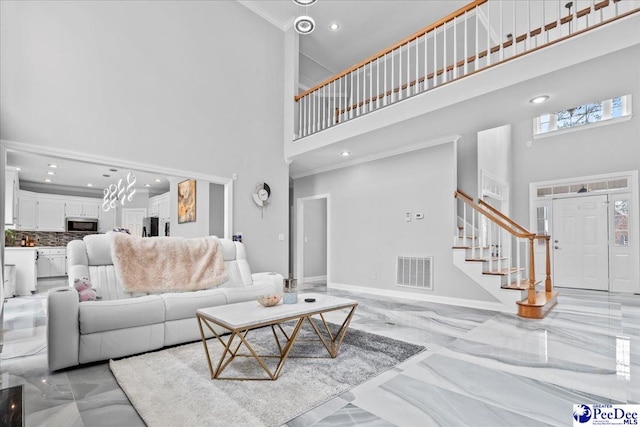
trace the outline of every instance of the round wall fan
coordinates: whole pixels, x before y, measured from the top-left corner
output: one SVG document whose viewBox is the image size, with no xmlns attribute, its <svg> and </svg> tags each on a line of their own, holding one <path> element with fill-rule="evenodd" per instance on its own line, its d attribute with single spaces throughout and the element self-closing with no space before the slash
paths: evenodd
<svg viewBox="0 0 640 427">
<path fill-rule="evenodd" d="M 253 199 L 256 204 L 261 207 L 264 207 L 265 204 L 268 203 L 271 193 L 270 186 L 266 183 L 260 183 L 255 187 L 253 195 Z"/>
</svg>

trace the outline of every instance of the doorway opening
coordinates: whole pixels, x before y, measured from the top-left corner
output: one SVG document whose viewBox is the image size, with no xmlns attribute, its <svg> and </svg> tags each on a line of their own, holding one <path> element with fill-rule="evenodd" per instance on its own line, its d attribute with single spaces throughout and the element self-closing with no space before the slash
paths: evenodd
<svg viewBox="0 0 640 427">
<path fill-rule="evenodd" d="M 329 193 L 297 199 L 296 210 L 297 225 L 296 240 L 296 269 L 295 276 L 300 286 L 304 284 L 311 285 L 325 285 L 329 282 L 330 268 L 329 252 L 330 244 L 330 198 Z"/>
<path fill-rule="evenodd" d="M 530 184 L 530 225 L 537 234 L 551 235 L 551 257 L 554 286 L 559 287 L 635 293 L 640 292 L 638 259 L 639 255 L 638 174 L 636 170 L 622 173 L 584 177 Z M 536 255 L 544 251 L 544 245 L 536 245 Z M 537 273 L 543 271 L 543 265 L 535 265 Z"/>
</svg>

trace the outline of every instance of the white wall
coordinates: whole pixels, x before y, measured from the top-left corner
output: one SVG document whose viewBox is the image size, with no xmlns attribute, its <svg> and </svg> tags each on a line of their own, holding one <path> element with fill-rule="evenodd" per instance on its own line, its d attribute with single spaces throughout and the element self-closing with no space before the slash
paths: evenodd
<svg viewBox="0 0 640 427">
<path fill-rule="evenodd" d="M 640 108 L 640 79 L 628 82 L 628 93 L 632 94 L 634 115 L 630 120 L 609 125 L 571 132 L 534 140 L 532 134 L 532 120 L 527 120 L 513 124 L 513 184 L 511 189 L 513 213 L 514 219 L 522 224 L 529 224 L 529 183 L 543 181 L 633 170 L 640 170 L 640 119 L 638 115 Z M 628 64 L 639 69 L 636 75 L 640 75 L 640 64 Z M 624 95 L 622 92 L 611 96 Z"/>
<path fill-rule="evenodd" d="M 236 172 L 239 178 L 234 183 L 234 228 L 244 232 L 249 261 L 254 271 L 278 271 L 286 273 L 288 240 L 278 241 L 278 233 L 287 233 L 288 168 L 283 159 L 283 91 L 284 33 L 237 2 L 231 1 L 169 2 L 4 2 L 0 2 L 0 122 L 0 139 L 31 144 L 229 178 Z M 267 182 L 272 188 L 272 199 L 262 220 L 251 199 L 251 194 L 257 182 Z"/>
<path fill-rule="evenodd" d="M 329 192 L 331 199 L 329 216 L 330 220 L 329 276 L 332 283 L 415 292 L 406 288 L 397 288 L 395 273 L 396 256 L 434 256 L 434 291 L 414 291 L 433 295 L 490 301 L 494 299 L 454 266 L 452 260 L 452 245 L 454 232 L 453 193 L 456 186 L 456 148 L 454 142 L 295 180 L 294 193 L 296 199 Z M 405 212 L 423 212 L 425 220 L 405 221 Z"/>
<path fill-rule="evenodd" d="M 482 171 L 488 172 L 492 175 L 508 184 L 511 182 L 511 166 L 512 162 L 511 125 L 507 124 L 502 126 L 489 129 L 478 132 L 477 137 L 477 169 L 479 174 Z"/>
<path fill-rule="evenodd" d="M 320 198 L 318 199 L 304 201 L 304 276 L 308 277 L 327 276 L 327 198 Z"/>
</svg>

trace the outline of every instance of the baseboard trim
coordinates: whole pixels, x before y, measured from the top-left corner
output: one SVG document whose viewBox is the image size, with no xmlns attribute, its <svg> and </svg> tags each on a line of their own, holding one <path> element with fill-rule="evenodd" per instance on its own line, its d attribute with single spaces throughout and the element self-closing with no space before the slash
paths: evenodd
<svg viewBox="0 0 640 427">
<path fill-rule="evenodd" d="M 373 288 L 360 286 L 337 283 L 327 283 L 327 288 L 371 294 L 375 295 L 409 299 L 413 300 L 430 302 L 457 306 L 510 313 L 503 304 L 493 302 L 472 300 L 423 294 L 414 293 L 388 289 Z"/>
<path fill-rule="evenodd" d="M 318 281 L 326 282 L 327 280 L 327 276 L 325 275 L 321 275 L 323 276 L 314 276 L 306 277 L 303 279 L 305 283 L 308 282 L 320 282 Z"/>
</svg>

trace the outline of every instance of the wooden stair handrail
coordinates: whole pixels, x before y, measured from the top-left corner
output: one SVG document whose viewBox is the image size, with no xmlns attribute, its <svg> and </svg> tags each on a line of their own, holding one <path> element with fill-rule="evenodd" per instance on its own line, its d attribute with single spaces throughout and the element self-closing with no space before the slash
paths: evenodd
<svg viewBox="0 0 640 427">
<path fill-rule="evenodd" d="M 517 223 L 489 204 L 483 200 L 479 200 L 479 204 L 484 207 L 487 208 L 500 217 L 522 232 L 531 233 L 529 230 Z"/>
<path fill-rule="evenodd" d="M 473 9 L 489 1 L 490 0 L 475 0 L 443 18 L 422 29 L 400 41 L 360 62 L 320 83 L 294 97 L 295 102 L 322 87 L 329 84 L 375 60 L 387 54 L 437 28 Z"/>
<path fill-rule="evenodd" d="M 458 191 L 455 191 L 454 194 L 455 198 L 459 199 L 486 217 L 491 221 L 512 235 L 521 238 L 525 238 L 533 240 L 535 236 L 534 233 L 518 231 L 514 230 L 512 226 L 507 222 L 498 216 L 496 216 L 490 211 L 485 210 L 479 205 L 474 202 L 469 196 Z"/>
</svg>

